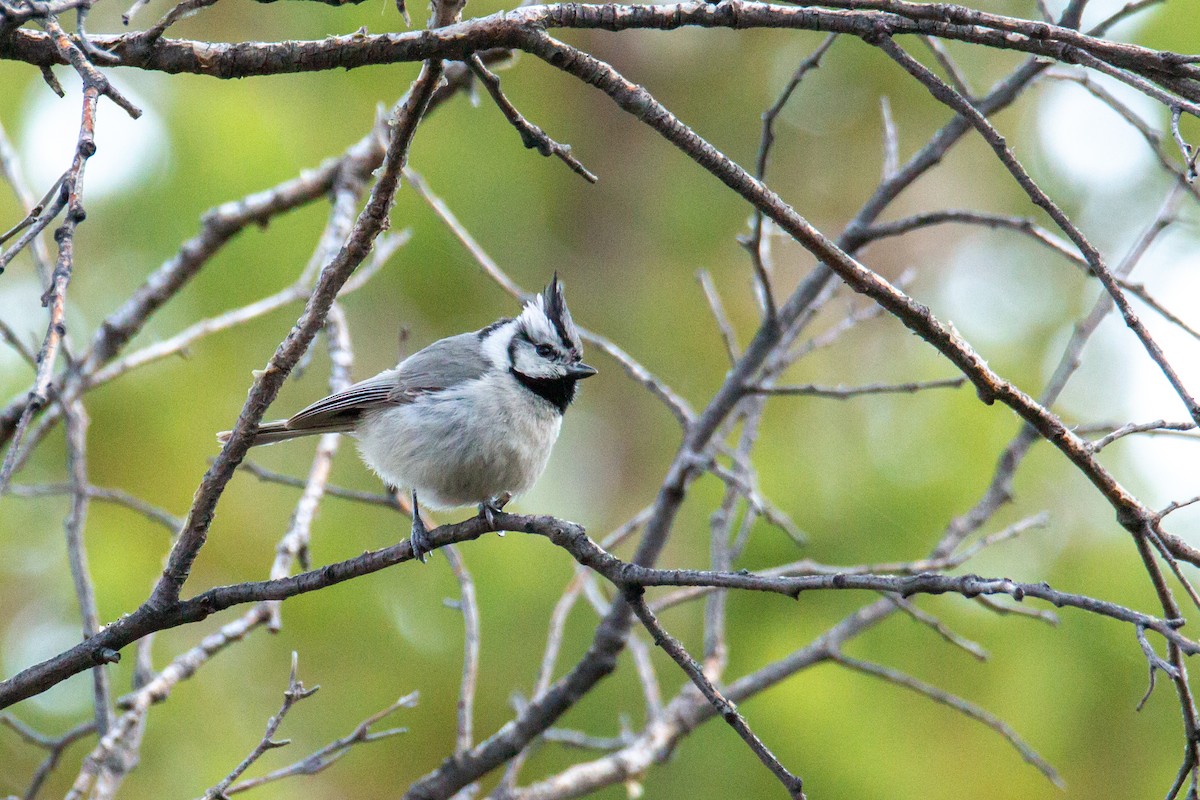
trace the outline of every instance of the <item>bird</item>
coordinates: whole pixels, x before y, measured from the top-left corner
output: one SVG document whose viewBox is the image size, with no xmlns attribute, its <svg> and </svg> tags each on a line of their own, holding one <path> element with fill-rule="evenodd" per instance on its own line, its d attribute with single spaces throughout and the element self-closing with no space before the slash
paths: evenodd
<svg viewBox="0 0 1200 800">
<path fill-rule="evenodd" d="M 500 319 L 479 330 L 442 338 L 401 361 L 397 366 L 315 402 L 288 419 L 260 424 L 250 446 L 266 445 L 305 436 L 337 432 L 355 436 L 362 461 L 391 487 L 411 489 L 413 520 L 410 538 L 414 557 L 424 563 L 433 547 L 421 517 L 419 501 L 438 510 L 477 504 L 481 516 L 494 526 L 493 516 L 513 497 L 530 489 L 543 472 L 566 411 L 576 396 L 577 382 L 597 374 L 597 369 L 582 362 L 582 341 L 566 303 L 562 285 L 556 272 L 548 285 L 525 304 L 517 317 Z M 232 432 L 218 433 L 218 441 L 227 442 Z"/>
</svg>

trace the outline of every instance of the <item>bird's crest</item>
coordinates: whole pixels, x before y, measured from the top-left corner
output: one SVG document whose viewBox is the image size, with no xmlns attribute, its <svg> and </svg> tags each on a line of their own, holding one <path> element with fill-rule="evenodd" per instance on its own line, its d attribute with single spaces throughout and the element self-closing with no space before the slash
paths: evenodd
<svg viewBox="0 0 1200 800">
<path fill-rule="evenodd" d="M 582 343 L 578 332 L 566 303 L 562 285 L 556 272 L 551 281 L 541 293 L 527 303 L 517 321 L 535 341 L 556 340 L 560 342 L 563 348 L 578 354 L 582 352 Z"/>
</svg>

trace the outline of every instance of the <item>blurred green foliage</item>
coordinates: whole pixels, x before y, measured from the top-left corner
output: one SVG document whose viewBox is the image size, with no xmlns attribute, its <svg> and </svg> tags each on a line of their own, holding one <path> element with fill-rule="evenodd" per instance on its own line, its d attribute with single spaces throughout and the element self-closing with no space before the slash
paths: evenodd
<svg viewBox="0 0 1200 800">
<path fill-rule="evenodd" d="M 527 56 L 500 74 L 510 99 L 602 179 L 591 187 L 557 162 L 530 153 L 485 96 L 477 106 L 459 96 L 419 128 L 411 161 L 493 257 L 527 289 L 561 273 L 577 320 L 610 337 L 700 408 L 729 366 L 694 275 L 711 271 L 744 345 L 756 324 L 749 265 L 737 241 L 750 211 L 742 201 L 603 96 Z M 924 698 L 831 665 L 805 672 L 742 705 L 754 729 L 805 781 L 810 797 L 1142 797 L 1162 794 L 1182 753 L 1178 705 L 1165 681 L 1138 715 L 1146 665 L 1129 628 L 1068 610 L 1059 627 L 987 613 L 959 598 L 922 598 L 917 603 L 990 650 L 991 661 L 980 664 L 903 615 L 891 618 L 849 649 L 966 697 L 1001 717 L 1062 771 L 1069 788 L 1060 794 L 990 730 Z M 420 705 L 393 718 L 411 733 L 357 749 L 325 774 L 257 789 L 255 797 L 392 797 L 453 750 L 462 617 L 442 602 L 459 591 L 441 556 L 424 567 L 411 564 L 287 602 L 279 634 L 259 632 L 219 656 L 150 713 L 148 733 L 125 797 L 192 797 L 220 778 L 256 744 L 287 683 L 289 652 L 298 651 L 302 680 L 323 690 L 294 710 L 280 733 L 294 743 L 260 762 L 270 768 L 298 759 L 404 693 L 420 690 Z M 356 141 L 417 74 L 415 65 L 234 81 L 112 71 L 162 129 L 162 156 L 140 172 L 142 154 L 102 140 L 100 157 L 130 165 L 134 185 L 88 201 L 68 307 L 74 345 L 195 230 L 205 209 L 283 181 Z M 764 490 L 811 535 L 802 554 L 782 533 L 760 524 L 740 567 L 766 566 L 806 556 L 829 563 L 882 562 L 923 556 L 948 522 L 977 500 L 1018 421 L 965 390 L 845 401 L 775 398 L 755 456 Z M 215 448 L 213 433 L 231 426 L 251 380 L 300 313 L 298 304 L 197 345 L 186 358 L 157 363 L 87 395 L 91 477 L 182 515 Z M 1096 292 L 1065 262 L 998 234 L 940 228 L 868 249 L 864 261 L 890 278 L 914 269 L 913 294 L 956 324 L 1002 374 L 1036 395 L 1075 317 L 1089 309 Z M 877 51 L 853 40 L 839 42 L 782 115 L 768 182 L 826 232 L 837 233 L 878 183 L 881 94 L 890 98 L 904 159 L 947 119 L 947 113 Z M 669 33 L 562 32 L 563 38 L 612 63 L 742 165 L 754 163 L 762 111 L 821 35 L 795 32 L 686 30 Z M 650 501 L 679 440 L 674 420 L 611 361 L 591 355 L 602 375 L 585 386 L 541 484 L 515 507 L 577 519 L 598 539 Z M 402 328 L 412 349 L 516 311 L 415 193 L 403 188 L 390 219 L 414 235 L 367 288 L 346 299 L 359 378 L 395 363 Z M 969 567 L 1154 610 L 1149 584 L 1107 507 L 1055 452 L 1040 446 L 1018 476 L 1015 502 L 987 530 L 1049 506 L 1051 525 L 987 553 Z M 552 607 L 573 571 L 567 556 L 543 541 L 510 534 L 461 548 L 478 584 L 483 626 L 476 736 L 487 736 L 511 717 L 510 695 L 531 692 Z M 67 499 L 0 499 L 0 658 L 5 676 L 72 643 L 79 627 L 61 534 Z M 318 203 L 239 236 L 141 333 L 135 347 L 289 285 L 308 259 L 328 209 Z M 264 577 L 298 492 L 241 474 L 230 484 L 188 590 Z M 365 26 L 374 33 L 401 28 L 395 9 L 382 0 L 349 7 L 230 0 L 174 27 L 173 37 L 225 40 L 316 38 Z M 829 592 L 791 603 L 769 595 L 730 597 L 731 678 L 788 654 L 871 597 Z M 124 509 L 93 503 L 86 536 L 103 619 L 111 620 L 143 601 L 169 544 L 166 532 Z M 949 376 L 950 367 L 893 320 L 875 319 L 788 372 L 787 381 L 852 384 Z M 712 721 L 684 742 L 670 762 L 644 777 L 647 797 L 777 797 L 780 788 L 730 730 Z M 1095 233 L 1105 245 L 1127 241 L 1164 191 L 1159 175 L 1099 201 L 1040 156 L 1038 88 L 997 119 L 1020 154 L 1071 211 L 1120 221 Z M 947 206 L 1027 215 L 1032 210 L 983 144 L 970 138 L 893 205 L 888 217 Z M 395 513 L 331 498 L 320 509 L 310 556 L 317 565 L 396 542 L 408 527 Z M 1048 298 L 1048 312 L 1013 338 L 979 344 L 973 308 L 945 287 L 966 269 L 977 287 L 1000 275 L 1038 281 L 1023 295 L 1008 281 L 997 292 Z M 31 67 L 0 62 L 0 118 L 26 155 L 66 167 L 71 147 L 48 153 L 31 110 L 49 91 Z M 641 691 L 626 653 L 620 669 L 561 722 L 602 736 L 617 734 L 617 711 L 642 724 Z M 662 564 L 705 565 L 708 519 L 722 488 L 707 477 L 689 495 Z M 90 681 L 82 675 L 15 710 L 44 731 L 62 731 L 89 714 Z M 24 258 L 0 278 L 0 315 L 33 341 L 45 328 L 29 261 Z M 1147 14 L 1138 42 L 1194 50 L 1192 11 L 1174 2 Z M 308 368 L 289 381 L 269 415 L 285 416 L 326 391 L 327 360 L 319 345 Z M 0 795 L 21 791 L 41 755 L 0 729 Z M 1020 59 L 950 43 L 977 87 L 990 86 Z M 64 480 L 62 434 L 52 435 L 17 479 L 24 483 Z M 1118 375 L 1100 371 L 1079 391 L 1120 421 L 1130 419 Z M 312 443 L 293 442 L 251 454 L 257 463 L 298 476 L 305 474 Z M 232 616 L 157 635 L 154 662 L 160 665 Z M 811 269 L 811 259 L 793 244 L 774 242 L 780 295 Z M 585 650 L 595 617 L 582 603 L 572 613 L 558 675 Z M 665 613 L 664 623 L 696 652 L 702 644 L 698 605 Z M 344 442 L 334 483 L 368 491 L 379 487 Z M 577 751 L 541 747 L 522 773 L 528 781 L 579 760 Z M 0 397 L 22 392 L 31 374 L 10 352 L 0 353 Z M 1154 503 L 1169 501 L 1114 448 L 1108 461 Z M 72 747 L 47 794 L 64 791 L 87 744 Z M 823 330 L 863 301 L 839 296 L 812 328 Z M 97 6 L 91 30 L 118 30 L 120 7 Z M 667 696 L 683 682 L 676 666 L 654 653 Z M 9 192 L 0 192 L 0 229 L 24 214 Z M 1029 3 L 996 2 L 988 10 L 1029 15 Z M 124 692 L 133 653 L 112 674 Z M 102 102 L 100 128 L 122 113 Z M 484 15 L 502 6 L 471 3 L 469 14 Z M 140 24 L 167 8 L 153 3 Z"/>
</svg>

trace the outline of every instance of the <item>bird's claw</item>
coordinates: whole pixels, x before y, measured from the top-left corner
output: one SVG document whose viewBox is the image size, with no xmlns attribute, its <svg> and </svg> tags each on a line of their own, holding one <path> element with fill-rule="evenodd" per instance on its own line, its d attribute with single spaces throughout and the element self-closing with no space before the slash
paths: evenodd
<svg viewBox="0 0 1200 800">
<path fill-rule="evenodd" d="M 502 512 L 505 505 L 511 500 L 512 496 L 510 492 L 505 492 L 479 504 L 479 513 L 487 521 L 488 527 L 496 528 L 495 514 Z M 504 532 L 499 532 L 501 536 Z"/>
<path fill-rule="evenodd" d="M 412 516 L 413 520 L 410 537 L 410 541 L 413 557 L 422 563 L 426 562 L 428 554 L 435 549 L 421 516 L 417 495 L 415 489 L 411 493 L 412 505 Z"/>
<path fill-rule="evenodd" d="M 410 541 L 413 557 L 422 563 L 426 562 L 428 555 L 434 547 L 419 513 L 414 515 L 410 537 Z"/>
</svg>

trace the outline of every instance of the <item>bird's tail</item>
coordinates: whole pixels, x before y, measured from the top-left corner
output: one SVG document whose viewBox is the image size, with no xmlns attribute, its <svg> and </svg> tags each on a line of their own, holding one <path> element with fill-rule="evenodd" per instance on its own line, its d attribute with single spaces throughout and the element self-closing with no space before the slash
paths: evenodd
<svg viewBox="0 0 1200 800">
<path fill-rule="evenodd" d="M 333 424 L 322 426 L 295 428 L 289 428 L 287 420 L 281 420 L 261 424 L 250 444 L 252 446 L 267 445 L 300 437 L 330 433 L 345 433 L 353 430 L 353 424 Z M 223 445 L 228 442 L 232 435 L 232 431 L 224 431 L 217 434 L 217 441 Z"/>
</svg>

